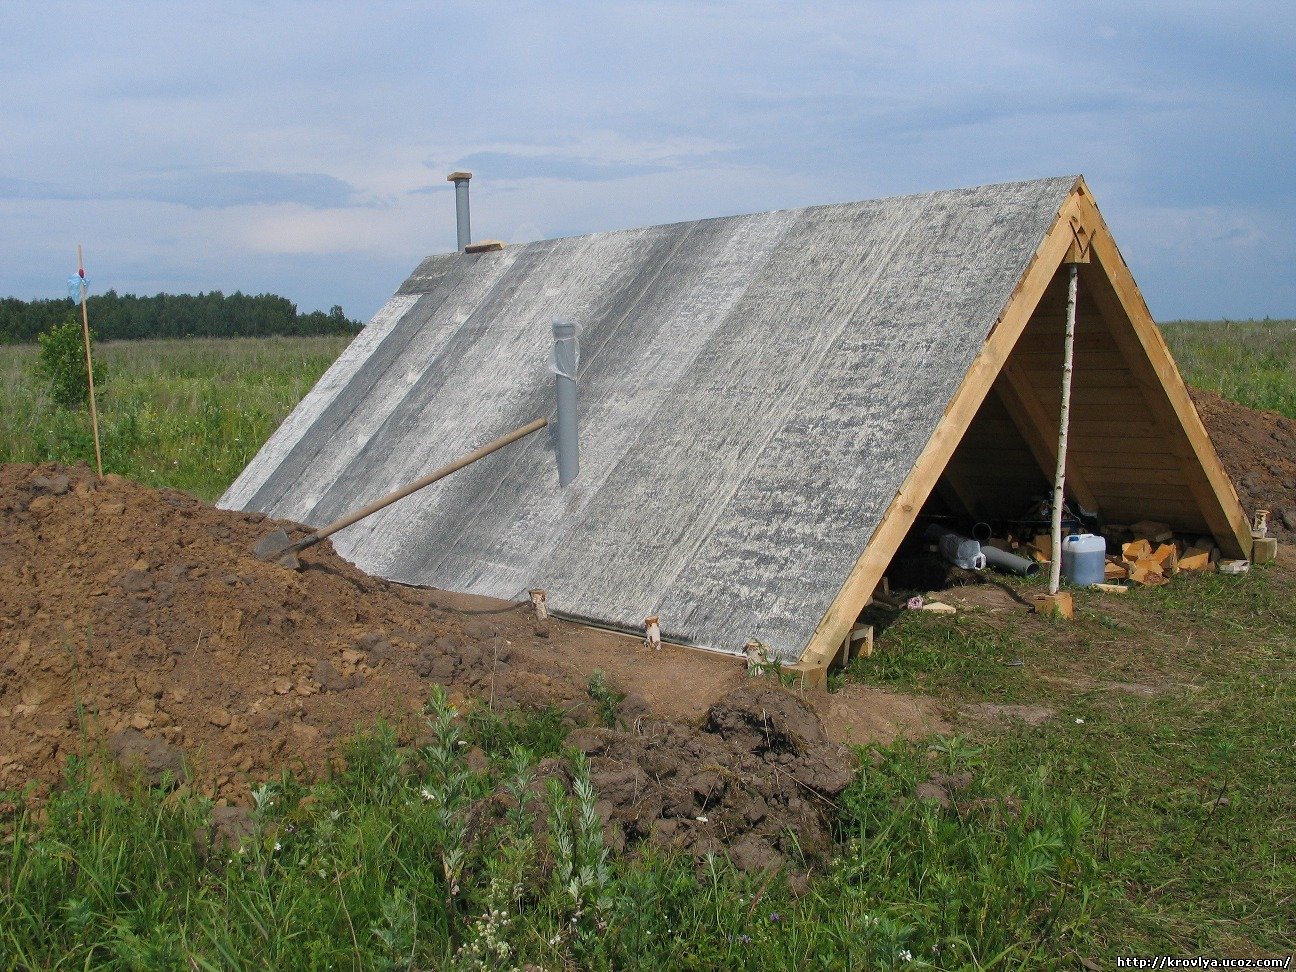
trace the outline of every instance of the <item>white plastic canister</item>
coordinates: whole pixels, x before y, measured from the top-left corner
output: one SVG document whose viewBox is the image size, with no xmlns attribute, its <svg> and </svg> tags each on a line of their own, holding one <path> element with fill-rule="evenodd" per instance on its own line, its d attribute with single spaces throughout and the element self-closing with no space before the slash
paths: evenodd
<svg viewBox="0 0 1296 972">
<path fill-rule="evenodd" d="M 1065 537 L 1062 542 L 1062 571 L 1065 578 L 1069 583 L 1080 586 L 1085 586 L 1104 582 L 1105 575 L 1106 541 L 1100 536 L 1089 534 L 1078 534 Z"/>
</svg>

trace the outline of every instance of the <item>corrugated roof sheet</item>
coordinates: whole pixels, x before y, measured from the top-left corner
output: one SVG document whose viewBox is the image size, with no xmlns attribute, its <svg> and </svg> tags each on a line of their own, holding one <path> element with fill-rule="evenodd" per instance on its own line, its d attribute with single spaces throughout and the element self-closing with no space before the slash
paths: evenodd
<svg viewBox="0 0 1296 972">
<path fill-rule="evenodd" d="M 543 586 L 558 613 L 636 630 L 654 613 L 670 639 L 734 652 L 755 637 L 789 660 L 798 657 L 923 448 L 1075 181 L 1069 177 L 675 224 L 510 246 L 497 253 L 436 255 L 425 260 L 312 390 L 223 497 L 221 505 L 321 525 L 552 409 L 552 377 L 547 368 L 551 321 L 559 314 L 581 323 L 581 475 L 560 491 L 548 436 L 542 431 L 334 536 L 335 547 L 365 570 L 398 581 L 506 598 Z"/>
</svg>

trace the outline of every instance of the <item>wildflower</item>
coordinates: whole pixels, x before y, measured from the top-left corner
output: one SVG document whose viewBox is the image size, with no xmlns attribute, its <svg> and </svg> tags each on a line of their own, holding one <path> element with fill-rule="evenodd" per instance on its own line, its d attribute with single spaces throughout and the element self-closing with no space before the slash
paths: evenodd
<svg viewBox="0 0 1296 972">
<path fill-rule="evenodd" d="M 276 841 L 273 847 L 274 852 L 278 852 L 282 850 L 282 846 L 280 842 Z"/>
<path fill-rule="evenodd" d="M 908 962 L 912 961 L 912 955 L 910 951 L 906 949 L 907 950 L 901 950 L 896 957 L 901 961 Z"/>
<path fill-rule="evenodd" d="M 1086 722 L 1083 718 L 1077 717 L 1074 722 L 1078 725 L 1082 725 Z"/>
<path fill-rule="evenodd" d="M 749 944 L 752 940 L 751 936 L 745 933 L 738 935 L 738 941 L 743 944 Z"/>
<path fill-rule="evenodd" d="M 435 801 L 436 797 L 428 788 L 425 787 L 420 789 L 420 795 L 424 801 Z"/>
<path fill-rule="evenodd" d="M 777 912 L 771 912 L 769 916 L 769 922 L 777 923 L 781 921 L 781 915 Z"/>
<path fill-rule="evenodd" d="M 704 815 L 700 815 L 695 818 L 698 822 L 706 823 L 709 822 L 708 816 Z"/>
</svg>

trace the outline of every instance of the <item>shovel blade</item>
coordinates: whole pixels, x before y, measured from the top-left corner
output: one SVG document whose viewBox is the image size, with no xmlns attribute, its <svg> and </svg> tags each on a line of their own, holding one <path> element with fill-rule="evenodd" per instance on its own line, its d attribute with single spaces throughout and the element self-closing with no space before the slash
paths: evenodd
<svg viewBox="0 0 1296 972">
<path fill-rule="evenodd" d="M 295 551 L 291 549 L 293 543 L 284 530 L 280 529 L 267 535 L 257 542 L 253 549 L 254 556 L 263 561 L 270 562 L 295 570 L 301 567 Z"/>
</svg>

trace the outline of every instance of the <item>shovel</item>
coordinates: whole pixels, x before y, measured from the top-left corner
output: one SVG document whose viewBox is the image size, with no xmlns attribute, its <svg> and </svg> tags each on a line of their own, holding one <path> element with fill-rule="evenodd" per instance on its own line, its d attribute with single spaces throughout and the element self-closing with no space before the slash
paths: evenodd
<svg viewBox="0 0 1296 972">
<path fill-rule="evenodd" d="M 304 539 L 293 542 L 282 528 L 269 534 L 255 544 L 252 552 L 259 560 L 276 563 L 295 570 L 301 567 L 297 554 L 356 522 L 482 458 L 546 426 L 549 419 L 541 418 L 483 446 L 424 477 L 408 484 L 386 496 L 318 530 Z"/>
</svg>

